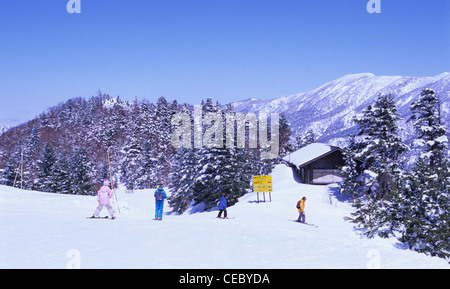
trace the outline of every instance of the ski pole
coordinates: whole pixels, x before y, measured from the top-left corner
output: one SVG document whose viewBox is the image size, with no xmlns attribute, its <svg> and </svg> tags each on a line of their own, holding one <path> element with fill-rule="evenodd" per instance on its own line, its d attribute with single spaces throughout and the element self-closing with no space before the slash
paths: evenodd
<svg viewBox="0 0 450 289">
<path fill-rule="evenodd" d="M 110 176 L 111 182 L 113 193 L 115 197 L 115 202 L 116 202 L 119 214 L 121 213 L 120 210 L 120 209 L 117 197 L 114 186 L 114 182 L 112 177 L 110 161 L 109 151 L 107 151 L 108 159 L 108 163 Z"/>
</svg>

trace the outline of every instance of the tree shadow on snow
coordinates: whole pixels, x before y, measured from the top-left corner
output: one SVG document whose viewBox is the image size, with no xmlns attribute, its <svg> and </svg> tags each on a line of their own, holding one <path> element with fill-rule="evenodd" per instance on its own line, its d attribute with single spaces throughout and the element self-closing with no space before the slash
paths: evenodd
<svg viewBox="0 0 450 289">
<path fill-rule="evenodd" d="M 339 189 L 337 185 L 329 185 L 328 188 L 328 192 L 330 200 L 334 198 L 335 199 L 339 202 L 346 203 L 350 203 L 352 202 L 352 198 L 351 194 L 343 194 L 339 192 Z"/>
</svg>

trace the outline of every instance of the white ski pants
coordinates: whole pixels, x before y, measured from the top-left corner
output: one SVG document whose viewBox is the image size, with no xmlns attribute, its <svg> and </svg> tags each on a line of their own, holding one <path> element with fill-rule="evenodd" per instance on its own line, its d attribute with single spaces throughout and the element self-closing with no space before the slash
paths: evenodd
<svg viewBox="0 0 450 289">
<path fill-rule="evenodd" d="M 106 207 L 111 217 L 115 216 L 114 215 L 114 212 L 112 206 L 108 204 L 104 205 L 103 204 L 99 204 L 99 205 L 94 213 L 95 218 L 96 217 L 99 217 L 99 215 L 103 208 L 103 206 L 107 206 Z"/>
</svg>

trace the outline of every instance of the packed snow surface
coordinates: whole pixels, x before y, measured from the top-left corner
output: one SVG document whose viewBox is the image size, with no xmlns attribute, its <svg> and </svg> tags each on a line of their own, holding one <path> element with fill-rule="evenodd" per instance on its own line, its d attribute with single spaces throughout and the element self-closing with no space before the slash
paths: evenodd
<svg viewBox="0 0 450 289">
<path fill-rule="evenodd" d="M 127 194 L 122 190 L 117 191 L 121 211 L 116 220 L 91 220 L 85 218 L 91 216 L 97 205 L 95 197 L 63 195 L 24 191 L 0 185 L 0 268 L 201 268 L 450 268 L 446 260 L 431 257 L 405 249 L 396 239 L 371 239 L 361 238 L 348 222 L 342 219 L 352 211 L 351 205 L 345 202 L 329 187 L 302 185 L 294 182 L 289 168 L 282 165 L 275 168 L 272 175 L 274 191 L 271 195 L 273 202 L 257 203 L 256 193 L 250 193 L 241 198 L 238 204 L 228 209 L 229 220 L 216 219 L 217 211 L 181 215 L 165 214 L 162 221 L 153 221 L 155 204 L 152 190 L 136 191 L 132 194 Z M 306 222 L 316 224 L 318 228 L 293 222 L 298 216 L 295 205 L 302 196 L 307 196 L 306 209 Z M 101 216 L 108 214 L 105 208 Z M 266 193 L 266 201 L 270 196 Z"/>
</svg>

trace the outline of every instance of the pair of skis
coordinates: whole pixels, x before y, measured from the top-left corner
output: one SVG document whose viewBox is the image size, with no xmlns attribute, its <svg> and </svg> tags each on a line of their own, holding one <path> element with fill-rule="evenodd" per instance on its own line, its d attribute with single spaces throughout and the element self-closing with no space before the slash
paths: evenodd
<svg viewBox="0 0 450 289">
<path fill-rule="evenodd" d="M 315 225 L 314 224 L 306 223 L 299 222 L 298 220 L 291 220 L 294 222 L 305 225 L 311 226 L 317 228 L 319 227 Z"/>
<path fill-rule="evenodd" d="M 104 216 L 106 217 L 87 217 L 87 219 L 109 219 L 114 220 L 115 218 L 116 217 L 112 218 L 109 218 L 109 216 Z"/>
</svg>

